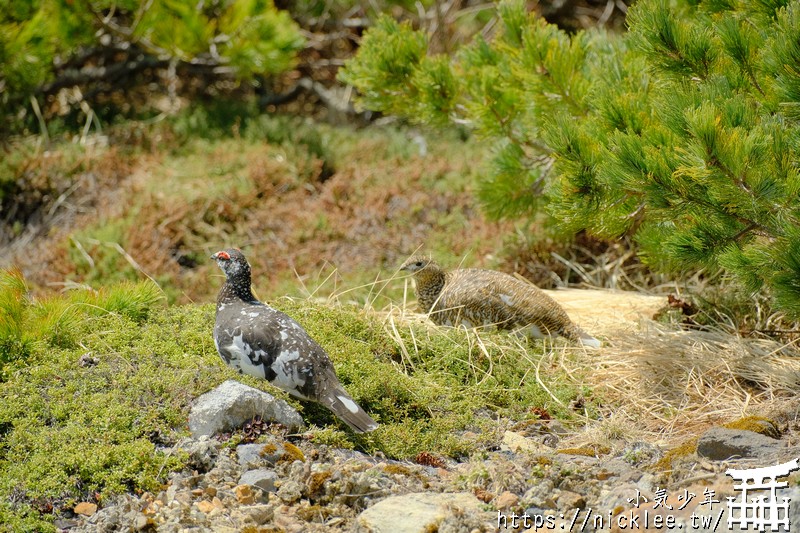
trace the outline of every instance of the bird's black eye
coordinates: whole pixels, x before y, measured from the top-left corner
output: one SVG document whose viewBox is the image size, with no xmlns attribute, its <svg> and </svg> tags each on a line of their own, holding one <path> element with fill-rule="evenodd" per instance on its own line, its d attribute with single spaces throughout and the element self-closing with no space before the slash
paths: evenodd
<svg viewBox="0 0 800 533">
<path fill-rule="evenodd" d="M 415 264 L 415 266 L 420 267 L 424 266 L 422 261 L 417 261 Z"/>
</svg>

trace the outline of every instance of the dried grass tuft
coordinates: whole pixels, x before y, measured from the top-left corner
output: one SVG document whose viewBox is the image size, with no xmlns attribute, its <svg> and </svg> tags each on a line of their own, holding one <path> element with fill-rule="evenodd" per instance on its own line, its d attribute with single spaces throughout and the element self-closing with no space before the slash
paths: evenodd
<svg viewBox="0 0 800 533">
<path fill-rule="evenodd" d="M 648 321 L 642 321 L 640 330 L 612 339 L 598 354 L 579 358 L 564 356 L 565 365 L 578 366 L 585 371 L 586 384 L 593 388 L 612 405 L 626 406 L 627 413 L 646 431 L 658 434 L 664 441 L 676 441 L 696 434 L 709 426 L 757 412 L 791 398 L 800 384 L 800 361 L 795 346 L 764 339 L 746 339 L 721 331 L 688 331 L 676 330 Z"/>
</svg>

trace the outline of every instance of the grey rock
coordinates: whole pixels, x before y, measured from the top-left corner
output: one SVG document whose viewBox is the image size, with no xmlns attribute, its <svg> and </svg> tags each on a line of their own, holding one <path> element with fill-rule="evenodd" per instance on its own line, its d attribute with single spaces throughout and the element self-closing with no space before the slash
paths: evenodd
<svg viewBox="0 0 800 533">
<path fill-rule="evenodd" d="M 274 464 L 284 455 L 285 451 L 280 444 L 272 443 L 262 443 L 258 444 L 245 444 L 237 446 L 236 451 L 239 463 L 244 469 L 247 469 L 261 466 L 265 464 Z"/>
<path fill-rule="evenodd" d="M 179 450 L 187 453 L 189 457 L 187 464 L 190 468 L 205 472 L 212 468 L 218 455 L 219 442 L 215 441 L 204 435 L 197 439 L 185 439 L 179 442 L 175 447 Z"/>
<path fill-rule="evenodd" d="M 265 460 L 261 455 L 261 453 L 264 447 L 264 444 L 243 444 L 236 447 L 236 452 L 239 463 L 243 468 L 250 468 L 264 464 Z"/>
<path fill-rule="evenodd" d="M 277 474 L 271 470 L 261 468 L 247 471 L 239 478 L 238 485 L 250 485 L 261 489 L 266 492 L 276 492 L 276 488 L 275 483 L 278 478 Z"/>
<path fill-rule="evenodd" d="M 288 427 L 290 431 L 296 431 L 304 426 L 302 418 L 296 410 L 283 401 L 267 393 L 232 380 L 228 380 L 212 390 L 200 396 L 195 400 L 189 415 L 189 427 L 193 437 L 198 438 L 204 435 L 210 436 L 240 427 L 258 414 L 263 420 L 274 421 Z"/>
<path fill-rule="evenodd" d="M 423 533 L 437 526 L 447 518 L 455 515 L 470 516 L 473 520 L 477 519 L 484 525 L 490 523 L 492 514 L 481 510 L 481 503 L 472 493 L 440 493 L 422 492 L 390 497 L 380 501 L 362 512 L 357 518 L 354 529 L 355 533 Z"/>
<path fill-rule="evenodd" d="M 571 491 L 561 491 L 556 501 L 559 509 L 569 511 L 577 509 L 584 509 L 586 506 L 586 501 L 582 495 Z"/>
<path fill-rule="evenodd" d="M 272 520 L 274 513 L 274 506 L 267 504 L 255 504 L 242 509 L 245 519 L 245 521 L 254 523 L 260 525 L 265 524 L 271 520 Z"/>
<path fill-rule="evenodd" d="M 718 427 L 714 427 L 705 432 L 698 441 L 697 450 L 698 456 L 714 460 L 724 460 L 739 457 L 744 458 L 765 456 L 772 454 L 785 447 L 781 441 L 750 431 L 729 429 Z"/>
<path fill-rule="evenodd" d="M 290 504 L 298 500 L 302 497 L 302 492 L 305 487 L 302 483 L 292 479 L 283 482 L 277 492 L 278 497 L 286 504 Z"/>
<path fill-rule="evenodd" d="M 534 484 L 525 492 L 522 498 L 522 502 L 528 504 L 534 508 L 555 508 L 555 500 L 553 499 L 553 495 L 555 488 L 553 481 L 549 479 L 545 478 Z"/>
</svg>

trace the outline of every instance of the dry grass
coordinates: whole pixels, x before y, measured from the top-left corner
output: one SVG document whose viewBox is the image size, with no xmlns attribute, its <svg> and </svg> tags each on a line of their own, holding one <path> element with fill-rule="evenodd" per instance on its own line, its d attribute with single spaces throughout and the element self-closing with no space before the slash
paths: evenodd
<svg viewBox="0 0 800 533">
<path fill-rule="evenodd" d="M 551 291 L 580 324 L 606 341 L 604 347 L 596 352 L 563 352 L 558 358 L 566 368 L 579 369 L 587 384 L 609 403 L 608 420 L 625 421 L 663 442 L 676 442 L 697 434 L 708 426 L 754 413 L 772 411 L 792 400 L 800 383 L 800 357 L 794 343 L 784 344 L 771 339 L 744 338 L 722 330 L 689 331 L 651 321 L 654 311 L 666 304 L 666 298 L 641 294 L 594 290 L 590 291 Z"/>
</svg>

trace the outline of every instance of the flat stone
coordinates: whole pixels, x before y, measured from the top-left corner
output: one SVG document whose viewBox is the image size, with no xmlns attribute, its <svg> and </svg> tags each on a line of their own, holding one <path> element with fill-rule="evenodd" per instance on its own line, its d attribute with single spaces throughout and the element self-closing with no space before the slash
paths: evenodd
<svg viewBox="0 0 800 533">
<path fill-rule="evenodd" d="M 453 515 L 456 508 L 459 512 L 476 511 L 486 515 L 487 523 L 491 518 L 490 513 L 483 512 L 481 508 L 482 502 L 470 493 L 435 493 L 426 492 L 392 496 L 380 501 L 362 512 L 357 518 L 354 528 L 354 533 L 424 533 L 428 531 L 436 530 L 439 523 L 447 517 Z"/>
<path fill-rule="evenodd" d="M 503 510 L 510 509 L 516 506 L 519 501 L 519 497 L 509 491 L 505 491 L 499 495 L 495 501 L 495 507 L 499 510 Z"/>
<path fill-rule="evenodd" d="M 202 500 L 195 503 L 196 506 L 202 513 L 207 514 L 214 510 L 215 506 L 210 501 Z"/>
<path fill-rule="evenodd" d="M 584 497 L 577 493 L 570 491 L 562 491 L 556 500 L 558 508 L 563 511 L 572 511 L 576 509 L 583 509 L 587 506 Z"/>
<path fill-rule="evenodd" d="M 76 514 L 87 516 L 91 516 L 96 513 L 98 508 L 96 504 L 88 502 L 80 502 L 74 507 L 73 512 Z"/>
<path fill-rule="evenodd" d="M 542 452 L 540 453 L 553 452 L 547 446 L 532 439 L 526 437 L 518 433 L 510 431 L 506 431 L 504 434 L 502 439 L 501 448 L 515 453 L 524 452 Z"/>
<path fill-rule="evenodd" d="M 271 470 L 261 468 L 247 471 L 242 475 L 238 481 L 239 485 L 248 485 L 259 488 L 265 492 L 276 492 L 277 490 L 275 485 L 278 478 L 277 474 Z"/>
<path fill-rule="evenodd" d="M 698 456 L 713 460 L 726 460 L 730 458 L 750 458 L 767 456 L 785 448 L 784 442 L 747 430 L 738 430 L 714 427 L 704 433 L 698 441 L 697 450 Z"/>
<path fill-rule="evenodd" d="M 247 485 L 240 485 L 235 487 L 234 491 L 237 501 L 241 504 L 247 505 L 255 503 L 255 495 L 253 491 L 251 486 Z"/>
<path fill-rule="evenodd" d="M 304 427 L 303 421 L 298 412 L 287 403 L 267 393 L 232 380 L 228 380 L 212 390 L 203 394 L 195 400 L 189 415 L 189 428 L 194 438 L 209 436 L 239 428 L 257 415 L 266 421 L 278 422 L 294 432 Z"/>
</svg>

